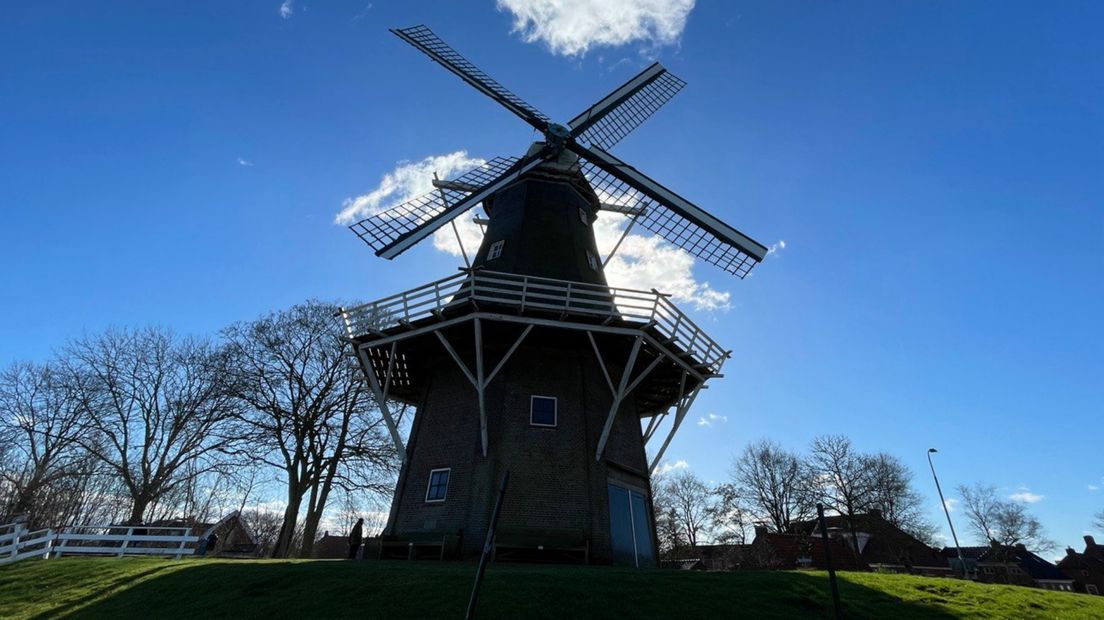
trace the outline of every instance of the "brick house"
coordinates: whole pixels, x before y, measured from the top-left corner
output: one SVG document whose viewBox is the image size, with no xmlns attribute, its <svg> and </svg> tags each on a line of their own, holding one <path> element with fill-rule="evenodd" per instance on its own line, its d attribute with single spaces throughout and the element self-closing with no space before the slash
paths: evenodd
<svg viewBox="0 0 1104 620">
<path fill-rule="evenodd" d="M 976 580 L 983 583 L 1017 585 L 1059 591 L 1074 591 L 1073 579 L 1053 564 L 1026 549 L 1024 545 L 1006 546 L 994 542 L 989 547 L 961 547 L 963 555 L 966 560 L 976 560 Z M 958 557 L 955 547 L 944 547 L 942 554 L 948 558 Z"/>
<path fill-rule="evenodd" d="M 874 571 L 919 574 L 933 576 L 952 576 L 952 571 L 949 562 L 941 553 L 886 520 L 880 511 L 873 510 L 867 513 L 853 516 L 860 559 Z M 850 548 L 850 525 L 847 518 L 841 515 L 825 516 L 826 526 L 830 537 L 837 539 Z M 793 528 L 796 533 L 815 534 L 818 526 L 816 520 L 799 524 Z"/>
<path fill-rule="evenodd" d="M 1074 581 L 1074 589 L 1079 592 L 1095 595 L 1104 595 L 1104 545 L 1098 545 L 1092 536 L 1084 535 L 1085 549 L 1083 553 L 1077 553 L 1073 548 L 1067 548 L 1066 555 L 1057 564 L 1058 568 Z"/>
<path fill-rule="evenodd" d="M 755 528 L 756 537 L 743 557 L 743 568 L 766 570 L 780 570 L 807 569 L 826 570 L 828 566 L 823 539 L 819 536 L 800 533 L 781 533 L 769 532 L 766 527 L 760 526 Z M 867 571 L 871 569 L 843 540 L 829 536 L 829 541 L 832 563 L 836 570 L 859 571 Z"/>
</svg>

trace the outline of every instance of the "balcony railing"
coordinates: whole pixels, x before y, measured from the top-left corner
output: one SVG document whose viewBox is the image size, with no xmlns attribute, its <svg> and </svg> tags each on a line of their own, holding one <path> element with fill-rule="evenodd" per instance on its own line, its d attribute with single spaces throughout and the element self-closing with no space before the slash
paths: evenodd
<svg viewBox="0 0 1104 620">
<path fill-rule="evenodd" d="M 471 302 L 510 306 L 523 315 L 527 311 L 557 312 L 566 317 L 582 317 L 607 322 L 612 319 L 652 326 L 672 345 L 692 355 L 695 361 L 705 364 L 716 374 L 729 353 L 713 340 L 663 294 L 654 290 L 646 291 L 480 270 L 462 272 L 380 300 L 345 310 L 344 314 L 351 336 L 356 337 L 378 334 L 400 325 L 407 325 L 432 316 L 443 317 L 445 313 L 464 303 Z"/>
</svg>

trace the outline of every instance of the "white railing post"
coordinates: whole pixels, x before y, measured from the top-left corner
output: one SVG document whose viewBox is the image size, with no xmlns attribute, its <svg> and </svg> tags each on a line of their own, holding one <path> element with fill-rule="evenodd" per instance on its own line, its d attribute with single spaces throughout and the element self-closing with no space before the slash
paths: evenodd
<svg viewBox="0 0 1104 620">
<path fill-rule="evenodd" d="M 19 548 L 20 536 L 22 529 L 20 525 L 16 523 L 13 533 L 10 556 L 11 561 L 15 561 L 17 557 Z"/>
<path fill-rule="evenodd" d="M 132 526 L 128 528 L 127 533 L 119 552 L 116 557 L 123 557 L 128 546 L 131 538 L 133 534 L 134 527 Z"/>
</svg>

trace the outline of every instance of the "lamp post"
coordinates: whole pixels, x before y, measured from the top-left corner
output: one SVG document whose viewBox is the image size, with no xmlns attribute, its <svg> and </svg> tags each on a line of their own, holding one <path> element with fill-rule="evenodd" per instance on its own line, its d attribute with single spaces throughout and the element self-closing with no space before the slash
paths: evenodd
<svg viewBox="0 0 1104 620">
<path fill-rule="evenodd" d="M 934 448 L 929 448 L 927 452 L 927 456 L 929 463 L 937 489 L 938 494 L 946 516 L 955 545 L 960 566 L 963 578 L 966 578 L 966 568 L 962 552 L 953 525 L 946 502 L 942 493 L 939 481 L 935 471 L 931 456 L 938 451 Z"/>
</svg>

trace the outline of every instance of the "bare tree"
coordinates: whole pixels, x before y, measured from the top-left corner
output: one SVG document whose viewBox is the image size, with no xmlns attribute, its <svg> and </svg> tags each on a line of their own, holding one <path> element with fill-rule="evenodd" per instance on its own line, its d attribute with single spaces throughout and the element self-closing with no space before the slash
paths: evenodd
<svg viewBox="0 0 1104 620">
<path fill-rule="evenodd" d="M 1005 547 L 1021 544 L 1035 552 L 1045 552 L 1054 548 L 1055 543 L 1045 537 L 1041 523 L 1029 513 L 1023 503 L 1001 499 L 995 486 L 977 483 L 972 486 L 961 485 L 957 488 L 971 528 L 978 537 Z"/>
<path fill-rule="evenodd" d="M 0 373 L 0 442 L 11 448 L 10 463 L 0 474 L 12 491 L 6 510 L 10 514 L 28 514 L 31 524 L 39 523 L 41 503 L 49 489 L 65 478 L 80 474 L 88 455 L 81 445 L 84 431 L 80 410 L 62 373 L 50 364 L 15 363 Z M 0 504 L 0 515 L 6 509 Z"/>
<path fill-rule="evenodd" d="M 825 506 L 846 518 L 851 536 L 853 550 L 858 553 L 857 538 L 854 517 L 870 508 L 875 499 L 875 479 L 872 473 L 871 459 L 855 450 L 849 438 L 841 435 L 825 435 L 813 439 L 808 458 L 808 466 L 819 495 Z"/>
<path fill-rule="evenodd" d="M 195 477 L 225 464 L 221 457 L 234 440 L 226 431 L 235 406 L 222 378 L 227 375 L 227 359 L 206 340 L 178 338 L 163 329 L 149 328 L 137 330 L 110 330 L 101 335 L 73 341 L 65 350 L 66 363 L 88 431 L 81 444 L 121 481 L 130 501 L 128 524 L 141 523 L 149 506 Z"/>
<path fill-rule="evenodd" d="M 912 486 L 913 474 L 897 457 L 884 453 L 879 453 L 869 458 L 869 467 L 873 479 L 871 507 L 879 510 L 887 521 L 922 541 L 931 543 L 936 528 L 924 517 L 923 505 L 924 499 Z"/>
<path fill-rule="evenodd" d="M 742 545 L 747 543 L 747 531 L 752 522 L 751 513 L 736 485 L 730 483 L 719 485 L 712 490 L 713 500 L 708 509 L 708 516 L 710 520 L 711 528 L 715 535 L 716 542 L 726 544 L 738 544 Z"/>
<path fill-rule="evenodd" d="M 661 558 L 671 558 L 688 545 L 681 527 L 674 504 L 674 498 L 668 491 L 668 480 L 666 474 L 653 474 L 651 481 L 653 508 L 656 524 L 656 530 L 659 548 L 658 553 Z"/>
<path fill-rule="evenodd" d="M 758 519 L 769 521 L 775 531 L 783 532 L 789 530 L 791 525 L 809 518 L 813 513 L 807 471 L 799 458 L 773 441 L 763 439 L 747 446 L 733 465 L 731 477 L 739 492 L 746 500 Z"/>
<path fill-rule="evenodd" d="M 689 471 L 680 471 L 664 481 L 664 493 L 669 499 L 675 520 L 690 547 L 696 547 L 702 534 L 708 535 L 711 510 L 711 497 L 709 488 L 696 475 Z"/>
<path fill-rule="evenodd" d="M 292 551 L 299 514 L 307 500 L 300 556 L 311 557 L 320 520 L 334 485 L 368 487 L 386 493 L 396 465 L 396 453 L 381 431 L 379 413 L 360 380 L 359 369 L 348 356 L 349 346 L 333 313 L 334 306 L 312 301 L 248 322 L 235 324 L 223 331 L 234 360 L 234 390 L 247 409 L 241 417 L 244 432 L 253 448 L 247 456 L 282 470 L 286 486 L 286 505 L 280 532 L 272 547 L 272 557 L 287 557 Z"/>
<path fill-rule="evenodd" d="M 1104 510 L 1102 510 L 1094 515 L 1093 525 L 1099 530 L 1104 531 Z"/>
</svg>

